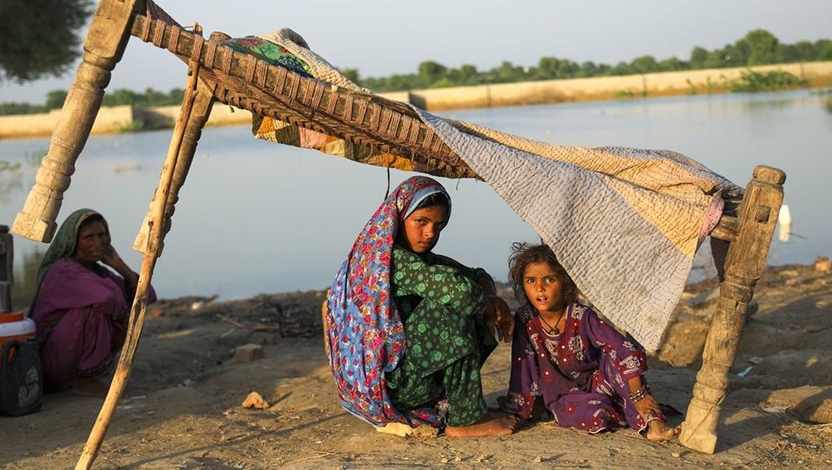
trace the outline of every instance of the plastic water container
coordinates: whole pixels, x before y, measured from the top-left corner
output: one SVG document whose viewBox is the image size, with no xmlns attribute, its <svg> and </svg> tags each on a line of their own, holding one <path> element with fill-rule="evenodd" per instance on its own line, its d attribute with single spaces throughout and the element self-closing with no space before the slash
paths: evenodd
<svg viewBox="0 0 832 470">
<path fill-rule="evenodd" d="M 11 296 L 10 283 L 5 281 L 0 281 L 0 350 L 1 352 L 6 342 L 16 339 L 22 343 L 28 338 L 35 338 L 35 333 L 36 329 L 34 321 L 28 318 L 24 318 L 23 312 L 11 312 Z M 2 367 L 4 360 L 0 360 L 0 371 L 2 371 Z"/>
<path fill-rule="evenodd" d="M 22 343 L 28 338 L 35 338 L 36 334 L 36 329 L 34 321 L 29 318 L 24 318 L 23 312 L 17 312 L 13 313 L 4 313 L 0 314 L 0 350 L 1 352 L 6 342 L 16 339 Z M 4 361 L 0 361 L 0 372 L 2 369 L 2 365 Z"/>
</svg>

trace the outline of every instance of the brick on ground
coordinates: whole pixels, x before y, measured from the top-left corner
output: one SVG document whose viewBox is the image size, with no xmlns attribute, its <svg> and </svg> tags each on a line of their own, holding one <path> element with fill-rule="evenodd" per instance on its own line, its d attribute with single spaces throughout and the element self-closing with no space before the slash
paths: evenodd
<svg viewBox="0 0 832 470">
<path fill-rule="evenodd" d="M 256 344 L 245 344 L 247 345 L 240 346 L 235 349 L 235 361 L 238 363 L 250 362 L 265 357 L 265 350 L 262 345 Z"/>
</svg>

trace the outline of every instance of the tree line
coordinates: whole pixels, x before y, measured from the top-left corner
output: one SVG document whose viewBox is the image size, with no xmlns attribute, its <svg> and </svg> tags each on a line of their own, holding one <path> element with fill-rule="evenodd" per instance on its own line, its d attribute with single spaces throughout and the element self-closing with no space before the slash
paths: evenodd
<svg viewBox="0 0 832 470">
<path fill-rule="evenodd" d="M 112 106 L 131 105 L 138 108 L 146 108 L 181 104 L 184 96 L 184 89 L 178 88 L 173 89 L 166 93 L 148 87 L 144 92 L 136 92 L 126 89 L 117 89 L 113 91 L 107 91 L 104 96 L 102 106 Z M 0 115 L 12 115 L 45 113 L 62 107 L 68 93 L 68 90 L 54 90 L 47 93 L 46 99 L 44 104 L 21 103 L 17 102 L 0 103 Z"/>
<path fill-rule="evenodd" d="M 589 61 L 581 63 L 555 57 L 542 57 L 536 66 L 521 66 L 505 60 L 501 65 L 485 71 L 480 71 L 473 65 L 465 64 L 457 68 L 447 67 L 435 61 L 420 62 L 416 74 L 395 74 L 388 77 L 362 78 L 356 68 L 346 68 L 341 71 L 345 76 L 357 84 L 377 92 L 385 92 L 435 88 L 561 79 L 627 75 L 662 72 L 751 66 L 832 60 L 832 40 L 802 41 L 792 44 L 783 44 L 771 33 L 763 29 L 757 29 L 749 32 L 742 38 L 721 48 L 710 50 L 698 46 L 693 48 L 687 61 L 674 57 L 659 61 L 649 55 L 640 56 L 629 62 L 622 61 L 615 65 L 596 63 Z M 139 107 L 150 107 L 180 104 L 184 93 L 183 89 L 174 89 L 167 93 L 148 88 L 142 93 L 119 89 L 105 93 L 104 106 L 131 105 Z M 41 105 L 26 103 L 0 103 L 0 115 L 41 113 L 62 107 L 67 91 L 55 90 L 47 94 L 45 103 Z M 773 77 L 782 84 L 784 77 Z"/>
<path fill-rule="evenodd" d="M 342 73 L 356 83 L 377 92 L 490 84 L 545 80 L 629 75 L 662 72 L 738 67 L 832 60 L 832 40 L 800 41 L 794 44 L 783 44 L 771 33 L 763 29 L 757 29 L 747 33 L 744 37 L 731 44 L 710 51 L 698 46 L 693 48 L 688 61 L 673 57 L 659 61 L 649 55 L 640 56 L 629 62 L 622 61 L 615 65 L 596 63 L 589 61 L 581 63 L 555 57 L 542 57 L 536 66 L 520 66 L 507 61 L 489 70 L 481 72 L 473 65 L 467 64 L 454 69 L 433 61 L 426 61 L 419 64 L 417 73 L 379 78 L 361 78 L 357 69 L 345 69 Z"/>
</svg>

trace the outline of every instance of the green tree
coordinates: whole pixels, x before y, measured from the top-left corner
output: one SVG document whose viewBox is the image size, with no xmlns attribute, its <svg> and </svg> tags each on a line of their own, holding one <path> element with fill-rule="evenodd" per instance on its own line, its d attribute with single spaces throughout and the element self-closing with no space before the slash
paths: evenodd
<svg viewBox="0 0 832 470">
<path fill-rule="evenodd" d="M 35 105 L 28 103 L 23 103 L 12 102 L 8 103 L 0 103 L 0 116 L 9 115 L 21 115 L 39 113 L 46 111 L 46 110 L 43 106 Z"/>
<path fill-rule="evenodd" d="M 809 41 L 800 41 L 794 44 L 794 46 L 797 50 L 800 61 L 811 61 L 815 59 L 815 49 L 813 44 Z"/>
<path fill-rule="evenodd" d="M 697 46 L 692 50 L 690 60 L 690 67 L 693 69 L 700 69 L 704 67 L 708 59 L 709 54 L 707 50 L 699 46 Z"/>
<path fill-rule="evenodd" d="M 724 60 L 725 55 L 724 51 L 720 49 L 716 49 L 708 52 L 705 60 L 700 68 L 720 68 L 724 67 Z"/>
<path fill-rule="evenodd" d="M 38 79 L 48 76 L 60 76 L 69 68 L 80 55 L 82 39 L 78 31 L 84 25 L 92 12 L 90 0 L 1 0 L 0 5 L 0 72 L 0 81 L 9 80 L 21 83 Z"/>
<path fill-rule="evenodd" d="M 147 88 L 145 91 L 145 105 L 149 107 L 164 106 L 170 104 L 168 98 L 168 94 L 166 93 L 160 92 L 151 88 Z"/>
<path fill-rule="evenodd" d="M 374 91 L 379 92 L 388 91 L 387 84 L 387 78 L 369 77 L 362 80 L 362 86 Z"/>
<path fill-rule="evenodd" d="M 596 72 L 594 76 L 606 76 L 611 75 L 611 71 L 612 67 L 608 64 L 599 63 L 597 66 Z"/>
<path fill-rule="evenodd" d="M 832 60 L 832 40 L 822 39 L 815 42 L 814 46 L 815 52 L 815 60 L 819 60 L 823 61 Z"/>
<path fill-rule="evenodd" d="M 600 74 L 599 72 L 599 68 L 594 62 L 590 61 L 584 61 L 580 66 L 579 70 L 576 74 L 576 76 L 583 77 L 593 77 Z"/>
<path fill-rule="evenodd" d="M 420 84 L 419 77 L 413 74 L 405 75 L 394 74 L 386 80 L 384 89 L 379 91 L 396 91 L 420 88 Z"/>
<path fill-rule="evenodd" d="M 130 90 L 124 89 L 115 89 L 114 91 L 105 93 L 103 100 L 103 106 L 110 106 L 133 105 L 139 106 L 144 105 L 145 97 Z"/>
<path fill-rule="evenodd" d="M 547 80 L 561 78 L 563 78 L 559 76 L 562 60 L 555 57 L 542 57 L 538 63 L 535 78 L 542 80 Z"/>
<path fill-rule="evenodd" d="M 641 74 L 649 73 L 658 71 L 658 65 L 656 61 L 653 57 L 649 55 L 645 55 L 637 58 L 633 60 L 630 67 L 632 71 L 636 73 Z"/>
<path fill-rule="evenodd" d="M 631 65 L 623 61 L 621 61 L 609 70 L 608 75 L 617 76 L 629 75 L 634 73 L 631 67 Z"/>
<path fill-rule="evenodd" d="M 358 69 L 354 68 L 347 68 L 339 71 L 340 73 L 349 80 L 355 84 L 360 85 L 360 78 Z"/>
<path fill-rule="evenodd" d="M 672 57 L 662 61 L 658 63 L 658 67 L 659 71 L 675 71 L 684 70 L 688 68 L 688 64 L 676 57 Z"/>
<path fill-rule="evenodd" d="M 171 105 L 182 103 L 184 99 L 184 89 L 176 88 L 169 91 L 168 96 L 168 104 Z"/>
<path fill-rule="evenodd" d="M 513 65 L 511 61 L 503 61 L 499 67 L 492 69 L 493 72 L 496 79 L 495 83 L 511 83 L 526 80 L 526 74 L 523 67 Z"/>
<path fill-rule="evenodd" d="M 790 63 L 799 62 L 801 59 L 800 52 L 795 45 L 779 44 L 777 50 L 777 57 L 776 59 L 777 63 Z"/>
<path fill-rule="evenodd" d="M 47 93 L 46 98 L 45 107 L 49 110 L 58 109 L 62 108 L 67 96 L 68 92 L 67 90 L 53 90 Z"/>
<path fill-rule="evenodd" d="M 441 80 L 445 75 L 448 69 L 443 65 L 433 61 L 423 61 L 418 66 L 418 76 L 423 86 L 430 87 L 435 83 Z"/>
<path fill-rule="evenodd" d="M 759 29 L 748 32 L 744 38 L 750 49 L 747 65 L 757 65 L 770 64 L 775 62 L 777 57 L 777 48 L 779 41 L 773 34 L 763 29 Z"/>
<path fill-rule="evenodd" d="M 721 52 L 721 63 L 720 67 L 741 67 L 749 65 L 748 60 L 750 48 L 746 42 L 742 40 L 733 45 L 726 45 L 724 49 Z"/>
<path fill-rule="evenodd" d="M 465 86 L 475 85 L 479 83 L 478 72 L 476 66 L 469 64 L 463 64 L 459 70 L 459 80 L 461 85 L 467 85 Z"/>
</svg>

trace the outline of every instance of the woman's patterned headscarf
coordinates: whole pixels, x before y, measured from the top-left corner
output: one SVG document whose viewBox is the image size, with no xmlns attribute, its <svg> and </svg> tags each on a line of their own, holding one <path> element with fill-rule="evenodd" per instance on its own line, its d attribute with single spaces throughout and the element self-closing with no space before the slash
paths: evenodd
<svg viewBox="0 0 832 470">
<path fill-rule="evenodd" d="M 386 394 L 385 373 L 394 370 L 406 349 L 404 328 L 390 294 L 390 272 L 393 246 L 399 226 L 424 198 L 436 193 L 443 193 L 448 201 L 448 219 L 450 215 L 450 197 L 442 185 L 433 179 L 422 176 L 414 176 L 401 183 L 385 200 L 359 234 L 347 258 L 339 270 L 331 287 L 326 308 L 326 341 L 332 370 L 342 404 L 345 409 L 374 425 L 381 425 L 391 422 L 411 422 L 394 408 Z"/>
</svg>

